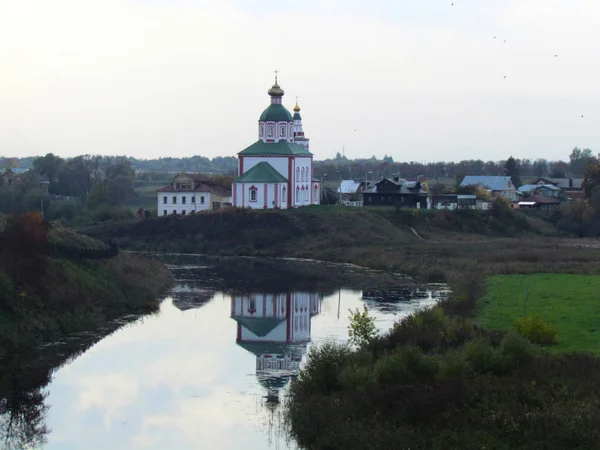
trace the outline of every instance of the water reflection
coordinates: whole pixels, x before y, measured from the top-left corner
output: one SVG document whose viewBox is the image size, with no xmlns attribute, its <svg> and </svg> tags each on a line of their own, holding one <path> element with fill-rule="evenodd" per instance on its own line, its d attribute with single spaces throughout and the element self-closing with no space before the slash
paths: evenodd
<svg viewBox="0 0 600 450">
<path fill-rule="evenodd" d="M 322 297 L 318 293 L 291 292 L 287 293 L 234 295 L 231 302 L 231 316 L 237 323 L 237 344 L 256 356 L 256 375 L 259 382 L 267 391 L 265 398 L 270 403 L 278 403 L 281 390 L 298 371 L 311 337 L 311 318 L 320 313 Z"/>
<path fill-rule="evenodd" d="M 205 258 L 189 258 L 183 264 L 171 266 L 178 282 L 170 296 L 163 301 L 158 314 L 118 321 L 98 333 L 83 333 L 37 350 L 31 355 L 15 355 L 2 361 L 0 375 L 0 448 L 41 448 L 45 450 L 163 448 L 209 448 L 215 450 L 242 447 L 252 450 L 271 448 L 293 448 L 284 436 L 267 432 L 282 410 L 276 406 L 284 398 L 287 387 L 305 361 L 311 343 L 347 339 L 348 309 L 361 308 L 366 304 L 381 330 L 386 330 L 399 318 L 421 307 L 433 304 L 443 287 L 427 287 L 391 280 L 386 276 L 360 274 L 356 268 L 335 267 L 325 264 L 301 264 L 294 262 L 212 260 Z M 234 279 L 235 272 L 245 274 L 243 279 Z"/>
</svg>

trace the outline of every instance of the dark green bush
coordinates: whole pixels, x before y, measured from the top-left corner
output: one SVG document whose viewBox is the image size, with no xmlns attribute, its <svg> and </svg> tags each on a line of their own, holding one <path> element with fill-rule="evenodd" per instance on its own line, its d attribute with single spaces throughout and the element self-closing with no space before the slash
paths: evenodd
<svg viewBox="0 0 600 450">
<path fill-rule="evenodd" d="M 417 380 L 424 381 L 432 379 L 437 373 L 439 369 L 439 362 L 437 358 L 433 356 L 424 354 L 416 346 L 404 346 L 396 349 L 390 354 L 379 359 L 375 364 L 373 371 L 375 380 L 377 383 L 385 385 L 412 382 Z"/>
<path fill-rule="evenodd" d="M 509 363 L 513 365 L 522 364 L 526 364 L 532 361 L 539 353 L 537 347 L 526 338 L 520 334 L 515 332 L 510 332 L 501 340 L 500 349 L 501 354 L 507 357 Z"/>
</svg>

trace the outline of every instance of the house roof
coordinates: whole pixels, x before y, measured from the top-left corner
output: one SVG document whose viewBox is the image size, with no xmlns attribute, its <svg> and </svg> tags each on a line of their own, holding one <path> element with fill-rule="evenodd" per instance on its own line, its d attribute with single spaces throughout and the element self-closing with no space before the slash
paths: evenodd
<svg viewBox="0 0 600 450">
<path fill-rule="evenodd" d="M 279 142 L 267 143 L 260 140 L 238 153 L 238 155 L 247 156 L 256 156 L 260 155 L 271 156 L 277 155 L 286 156 L 292 156 L 296 155 L 300 156 L 304 155 L 309 156 L 313 155 L 308 150 L 296 143 L 283 140 L 277 141 Z"/>
<path fill-rule="evenodd" d="M 357 193 L 361 186 L 361 182 L 360 181 L 350 180 L 342 180 L 341 184 L 340 185 L 337 190 L 338 193 L 351 194 Z"/>
<path fill-rule="evenodd" d="M 526 184 L 528 185 L 523 185 L 517 189 L 520 193 L 530 192 L 539 188 L 546 188 L 553 191 L 560 191 L 560 188 L 554 185 L 550 184 L 544 184 L 540 185 L 534 184 Z"/>
<path fill-rule="evenodd" d="M 258 337 L 265 337 L 278 326 L 278 325 L 286 320 L 285 318 L 281 319 L 275 318 L 260 317 L 256 318 L 244 317 L 234 317 L 234 320 L 248 330 Z"/>
<path fill-rule="evenodd" d="M 209 177 L 203 174 L 199 173 L 194 173 L 182 172 L 178 174 L 177 174 L 176 178 L 183 176 L 189 177 L 195 181 L 201 182 L 210 181 Z"/>
<path fill-rule="evenodd" d="M 389 178 L 385 178 L 376 183 L 374 187 L 371 187 L 362 193 L 372 194 L 383 193 L 384 195 L 389 193 L 398 194 L 415 194 L 426 195 L 427 193 L 421 186 L 420 182 L 416 181 L 408 181 L 404 179 L 395 180 Z M 385 190 L 379 191 L 379 186 L 387 182 L 395 185 L 395 191 L 391 191 Z"/>
<path fill-rule="evenodd" d="M 213 193 L 222 197 L 227 197 L 231 195 L 231 192 L 222 187 L 215 184 L 208 182 L 200 183 L 196 182 L 194 190 L 187 190 L 177 189 L 171 185 L 159 189 L 155 192 L 161 192 L 165 193 L 170 192 L 176 193 L 197 192 Z"/>
<path fill-rule="evenodd" d="M 552 198 L 542 195 L 533 195 L 529 197 L 527 197 L 527 202 L 533 202 L 543 204 L 560 204 L 561 202 L 560 200 L 556 198 Z"/>
<path fill-rule="evenodd" d="M 507 189 L 512 180 L 510 176 L 465 176 L 460 186 L 483 186 L 494 191 L 501 191 Z"/>
<path fill-rule="evenodd" d="M 30 170 L 27 168 L 3 168 L 1 169 L 0 170 L 0 175 L 3 175 L 7 173 L 7 172 L 11 172 L 16 175 L 20 175 L 24 174 Z"/>
<path fill-rule="evenodd" d="M 259 163 L 232 181 L 242 183 L 287 183 L 288 180 L 283 176 L 268 163 L 264 161 Z"/>
</svg>

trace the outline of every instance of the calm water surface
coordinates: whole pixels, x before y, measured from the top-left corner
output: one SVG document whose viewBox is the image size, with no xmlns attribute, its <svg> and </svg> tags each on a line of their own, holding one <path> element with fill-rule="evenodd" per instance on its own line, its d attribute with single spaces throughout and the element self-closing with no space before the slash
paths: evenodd
<svg viewBox="0 0 600 450">
<path fill-rule="evenodd" d="M 170 265 L 178 281 L 171 295 L 162 301 L 159 313 L 140 318 L 120 328 L 53 372 L 50 381 L 40 392 L 47 396 L 43 400 L 42 417 L 48 429 L 42 448 L 50 450 L 88 449 L 235 449 L 296 448 L 284 436 L 280 425 L 282 405 L 270 404 L 267 397 L 277 396 L 283 403 L 290 378 L 306 358 L 308 347 L 328 340 L 345 341 L 347 337 L 348 311 L 366 304 L 381 330 L 388 330 L 395 320 L 421 307 L 433 304 L 443 292 L 442 287 L 405 285 L 388 290 L 358 289 L 354 286 L 357 277 L 352 275 L 327 276 L 336 267 L 329 265 L 313 270 L 310 276 L 301 264 L 273 282 L 279 270 L 251 267 L 251 279 L 240 281 L 222 270 L 222 264 L 197 261 Z M 248 264 L 242 261 L 233 273 Z"/>
</svg>

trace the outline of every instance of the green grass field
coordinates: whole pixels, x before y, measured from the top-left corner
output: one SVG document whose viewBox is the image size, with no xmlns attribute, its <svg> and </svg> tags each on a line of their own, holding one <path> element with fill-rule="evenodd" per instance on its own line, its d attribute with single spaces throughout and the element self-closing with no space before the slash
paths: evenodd
<svg viewBox="0 0 600 450">
<path fill-rule="evenodd" d="M 538 315 L 557 329 L 559 333 L 559 343 L 548 348 L 552 351 L 584 351 L 600 354 L 600 276 L 561 274 L 534 274 L 532 275 L 506 275 L 490 277 L 486 284 L 486 295 L 479 301 L 476 316 L 477 323 L 486 329 L 498 329 L 507 330 L 512 328 L 514 320 L 520 317 Z"/>
</svg>

